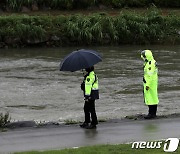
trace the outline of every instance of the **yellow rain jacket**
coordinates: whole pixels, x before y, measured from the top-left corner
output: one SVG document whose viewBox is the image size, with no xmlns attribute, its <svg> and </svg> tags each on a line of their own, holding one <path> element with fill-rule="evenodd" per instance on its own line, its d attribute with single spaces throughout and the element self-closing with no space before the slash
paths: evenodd
<svg viewBox="0 0 180 154">
<path fill-rule="evenodd" d="M 87 77 L 86 76 L 85 83 L 85 97 L 89 96 L 90 98 L 96 100 L 94 99 L 99 99 L 99 95 L 98 84 L 98 78 L 96 74 L 95 75 L 94 71 L 91 71 Z"/>
<path fill-rule="evenodd" d="M 158 70 L 157 66 L 156 61 L 155 61 L 151 51 L 149 50 L 145 50 L 146 61 L 144 63 L 144 80 L 143 78 L 144 84 L 144 96 L 145 104 L 148 105 L 157 105 L 159 103 L 158 96 Z M 148 88 L 150 89 L 146 90 L 146 86 L 150 87 Z M 141 58 L 143 58 L 142 56 L 141 54 Z"/>
</svg>

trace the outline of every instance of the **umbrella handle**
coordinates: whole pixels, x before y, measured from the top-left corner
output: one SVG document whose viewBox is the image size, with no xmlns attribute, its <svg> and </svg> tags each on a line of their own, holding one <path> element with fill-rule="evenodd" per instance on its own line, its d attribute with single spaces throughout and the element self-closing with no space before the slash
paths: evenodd
<svg viewBox="0 0 180 154">
<path fill-rule="evenodd" d="M 84 72 L 82 68 L 83 77 L 84 76 Z"/>
</svg>

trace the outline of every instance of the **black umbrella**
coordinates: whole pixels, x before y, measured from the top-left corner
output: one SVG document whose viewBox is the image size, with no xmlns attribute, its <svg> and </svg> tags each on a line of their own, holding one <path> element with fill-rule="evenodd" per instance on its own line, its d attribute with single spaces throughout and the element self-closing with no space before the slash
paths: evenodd
<svg viewBox="0 0 180 154">
<path fill-rule="evenodd" d="M 74 51 L 68 55 L 64 58 L 60 65 L 60 71 L 72 71 L 72 72 L 83 69 L 88 68 L 101 61 L 102 61 L 102 59 L 99 53 L 93 50 L 88 50 L 83 49 L 75 51 Z"/>
</svg>

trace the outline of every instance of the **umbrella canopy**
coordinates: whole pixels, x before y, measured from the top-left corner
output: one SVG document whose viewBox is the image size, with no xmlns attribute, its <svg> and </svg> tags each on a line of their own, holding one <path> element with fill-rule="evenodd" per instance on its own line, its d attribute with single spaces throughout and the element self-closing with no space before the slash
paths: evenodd
<svg viewBox="0 0 180 154">
<path fill-rule="evenodd" d="M 99 53 L 93 50 L 88 50 L 83 49 L 75 51 L 74 51 L 68 55 L 64 58 L 60 65 L 60 71 L 72 71 L 72 72 L 83 69 L 88 68 L 101 61 L 102 61 L 102 59 Z"/>
</svg>

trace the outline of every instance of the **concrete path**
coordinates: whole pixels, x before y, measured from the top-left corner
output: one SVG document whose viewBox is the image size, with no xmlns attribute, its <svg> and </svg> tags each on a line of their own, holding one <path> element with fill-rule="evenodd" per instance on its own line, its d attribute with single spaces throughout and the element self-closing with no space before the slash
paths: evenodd
<svg viewBox="0 0 180 154">
<path fill-rule="evenodd" d="M 0 153 L 4 154 L 6 153 L 22 151 L 36 150 L 59 149 L 75 147 L 86 146 L 100 144 L 117 144 L 130 142 L 135 141 L 148 141 L 153 140 L 166 139 L 172 137 L 180 138 L 180 118 L 172 118 L 168 119 L 143 120 L 116 120 L 99 124 L 97 130 L 88 130 L 80 128 L 78 125 L 64 126 L 52 126 L 44 128 L 22 128 L 18 129 L 10 130 L 6 132 L 0 132 Z"/>
</svg>

